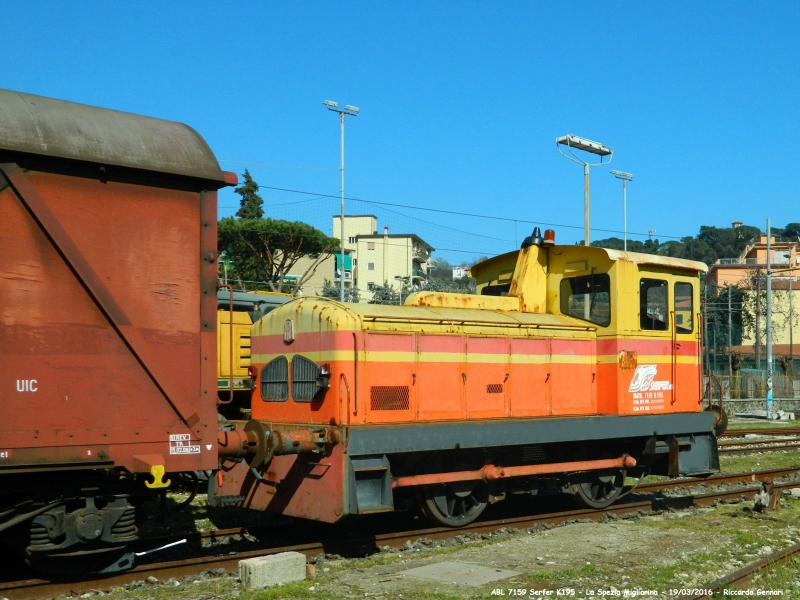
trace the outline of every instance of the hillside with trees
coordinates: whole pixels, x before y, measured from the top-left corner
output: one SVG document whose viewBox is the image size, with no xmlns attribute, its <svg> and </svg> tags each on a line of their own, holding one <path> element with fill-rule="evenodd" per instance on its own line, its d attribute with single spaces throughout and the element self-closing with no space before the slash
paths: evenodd
<svg viewBox="0 0 800 600">
<path fill-rule="evenodd" d="M 756 241 L 762 232 L 758 227 L 743 225 L 736 228 L 722 228 L 711 226 L 701 226 L 697 236 L 688 236 L 681 239 L 661 242 L 657 239 L 644 241 L 628 240 L 628 250 L 633 251 L 699 261 L 711 264 L 721 258 L 734 258 L 739 256 L 747 245 Z M 797 240 L 800 235 L 800 223 L 788 223 L 785 228 L 773 228 L 772 232 L 776 239 Z M 623 246 L 623 239 L 615 237 L 592 241 L 591 246 L 621 250 Z"/>
</svg>

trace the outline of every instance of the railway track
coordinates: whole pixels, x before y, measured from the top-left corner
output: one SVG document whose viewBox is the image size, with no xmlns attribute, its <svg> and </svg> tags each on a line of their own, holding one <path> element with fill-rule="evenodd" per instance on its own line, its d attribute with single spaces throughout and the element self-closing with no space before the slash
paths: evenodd
<svg viewBox="0 0 800 600">
<path fill-rule="evenodd" d="M 741 590 L 751 583 L 756 576 L 772 568 L 786 565 L 795 559 L 800 558 L 800 544 L 795 544 L 787 549 L 771 554 L 732 573 L 717 579 L 705 587 L 711 594 L 698 595 L 691 597 L 691 600 L 700 600 L 722 595 L 723 588 L 730 587 Z"/>
<path fill-rule="evenodd" d="M 756 435 L 773 436 L 800 435 L 800 428 L 794 427 L 773 427 L 769 428 L 757 428 L 735 429 L 728 429 L 720 437 L 724 438 L 737 437 L 742 437 L 746 435 Z"/>
<path fill-rule="evenodd" d="M 718 446 L 718 451 L 720 454 L 731 455 L 745 455 L 763 452 L 769 452 L 785 450 L 789 449 L 800 448 L 800 443 L 796 442 L 768 442 L 750 442 L 738 444 L 727 444 Z"/>
<path fill-rule="evenodd" d="M 752 439 L 744 441 L 736 441 L 732 442 L 726 441 L 720 442 L 718 445 L 719 448 L 737 447 L 757 444 L 770 443 L 783 443 L 800 442 L 800 437 L 792 436 L 788 436 L 775 439 L 760 440 Z"/>
<path fill-rule="evenodd" d="M 419 539 L 444 540 L 458 535 L 491 533 L 501 528 L 527 529 L 536 525 L 551 524 L 555 525 L 574 520 L 602 520 L 605 515 L 623 515 L 658 510 L 687 508 L 691 506 L 708 506 L 720 501 L 732 500 L 755 490 L 755 485 L 731 490 L 704 494 L 659 498 L 621 503 L 601 510 L 583 509 L 476 522 L 457 530 L 445 526 L 372 535 L 332 536 L 313 542 L 279 546 L 266 546 L 256 550 L 139 565 L 128 571 L 114 575 L 82 581 L 50 581 L 39 579 L 29 579 L 0 584 L 0 595 L 15 600 L 29 600 L 66 594 L 80 595 L 87 592 L 107 589 L 113 586 L 120 586 L 153 576 L 162 581 L 172 578 L 182 578 L 213 569 L 223 569 L 229 572 L 238 570 L 238 561 L 249 558 L 289 551 L 300 552 L 310 559 L 322 553 L 350 556 L 367 555 L 384 546 L 401 547 L 406 541 Z M 767 478 L 774 479 L 800 472 L 800 466 L 747 473 L 726 474 L 707 477 L 660 481 L 639 485 L 635 490 L 637 494 L 649 494 L 663 490 L 702 485 L 719 485 L 753 483 Z M 247 528 L 234 528 L 179 536 L 197 540 L 233 537 L 247 533 Z M 175 540 L 176 535 L 147 539 L 154 545 Z M 799 481 L 774 485 L 779 490 L 800 487 Z"/>
</svg>

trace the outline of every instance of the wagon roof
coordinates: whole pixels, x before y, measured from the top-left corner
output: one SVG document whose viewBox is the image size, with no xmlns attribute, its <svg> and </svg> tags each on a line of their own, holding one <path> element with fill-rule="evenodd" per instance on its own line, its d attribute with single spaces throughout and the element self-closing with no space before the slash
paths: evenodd
<svg viewBox="0 0 800 600">
<path fill-rule="evenodd" d="M 0 151 L 13 152 L 115 166 L 200 179 L 225 185 L 224 175 L 212 151 L 200 135 L 190 127 L 180 123 L 7 90 L 0 90 Z"/>
</svg>

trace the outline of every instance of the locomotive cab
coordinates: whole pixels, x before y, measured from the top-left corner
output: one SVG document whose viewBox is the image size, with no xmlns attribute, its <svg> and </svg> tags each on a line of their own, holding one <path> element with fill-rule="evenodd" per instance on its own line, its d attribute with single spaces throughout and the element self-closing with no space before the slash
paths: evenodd
<svg viewBox="0 0 800 600">
<path fill-rule="evenodd" d="M 344 304 L 325 298 L 303 298 L 288 302 L 254 324 L 251 335 L 254 381 L 250 422 L 230 425 L 221 436 L 222 475 L 212 483 L 211 503 L 233 502 L 253 508 L 332 523 L 348 515 L 394 510 L 398 503 L 414 501 L 433 522 L 458 527 L 476 518 L 488 504 L 512 494 L 572 493 L 585 506 L 604 507 L 621 494 L 626 476 L 709 474 L 718 469 L 714 415 L 702 411 L 698 289 L 703 263 L 604 249 L 554 245 L 551 231 L 542 239 L 536 230 L 519 251 L 499 256 L 472 267 L 478 293 L 471 295 L 420 291 L 410 295 L 402 306 Z M 225 462 L 237 456 L 245 457 L 244 463 Z"/>
<path fill-rule="evenodd" d="M 708 269 L 704 263 L 660 256 L 580 246 L 554 246 L 544 250 L 535 249 L 537 274 L 547 282 L 530 284 L 536 277 L 520 282 L 519 277 L 530 274 L 514 271 L 518 267 L 517 252 L 508 253 L 474 266 L 470 274 L 476 278 L 478 295 L 521 296 L 523 300 L 520 310 L 538 311 L 543 303 L 547 313 L 563 315 L 594 325 L 597 342 L 597 413 L 630 415 L 646 413 L 696 411 L 702 397 L 701 354 L 700 348 L 699 275 Z M 534 296 L 543 293 L 546 288 L 546 299 Z M 536 300 L 525 303 L 525 296 Z"/>
</svg>

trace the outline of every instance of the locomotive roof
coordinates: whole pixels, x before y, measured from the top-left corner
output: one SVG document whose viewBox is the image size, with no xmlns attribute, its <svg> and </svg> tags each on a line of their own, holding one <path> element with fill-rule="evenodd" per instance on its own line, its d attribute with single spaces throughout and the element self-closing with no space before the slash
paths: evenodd
<svg viewBox="0 0 800 600">
<path fill-rule="evenodd" d="M 556 250 L 573 250 L 581 252 L 604 253 L 610 260 L 631 262 L 637 264 L 658 266 L 683 269 L 705 274 L 708 270 L 708 266 L 703 262 L 651 254 L 609 249 L 597 247 L 571 246 L 560 245 L 550 247 Z M 470 276 L 491 266 L 502 265 L 510 262 L 515 263 L 519 254 L 519 249 L 493 257 L 475 265 L 471 268 L 475 272 Z"/>
<path fill-rule="evenodd" d="M 200 179 L 217 183 L 219 188 L 226 185 L 223 172 L 209 146 L 195 130 L 188 126 L 180 123 L 7 90 L 0 89 L 0 151 L 80 161 Z"/>
<path fill-rule="evenodd" d="M 443 325 L 474 325 L 541 328 L 546 329 L 570 329 L 580 331 L 592 331 L 597 329 L 596 325 L 567 316 L 548 313 L 536 313 L 501 310 L 485 310 L 469 308 L 435 307 L 400 305 L 387 305 L 360 303 L 342 303 L 334 299 L 318 297 L 303 297 L 278 307 L 274 312 L 280 320 L 287 313 L 297 315 L 298 305 L 315 311 L 334 307 L 349 317 L 361 322 L 396 322 Z M 328 313 L 326 319 L 331 320 L 331 314 Z M 339 324 L 337 328 L 348 328 Z"/>
<path fill-rule="evenodd" d="M 658 255 L 609 249 L 600 249 L 606 252 L 606 253 L 611 260 L 629 261 L 638 264 L 652 265 L 683 269 L 703 273 L 708 272 L 708 266 L 703 262 Z"/>
</svg>

